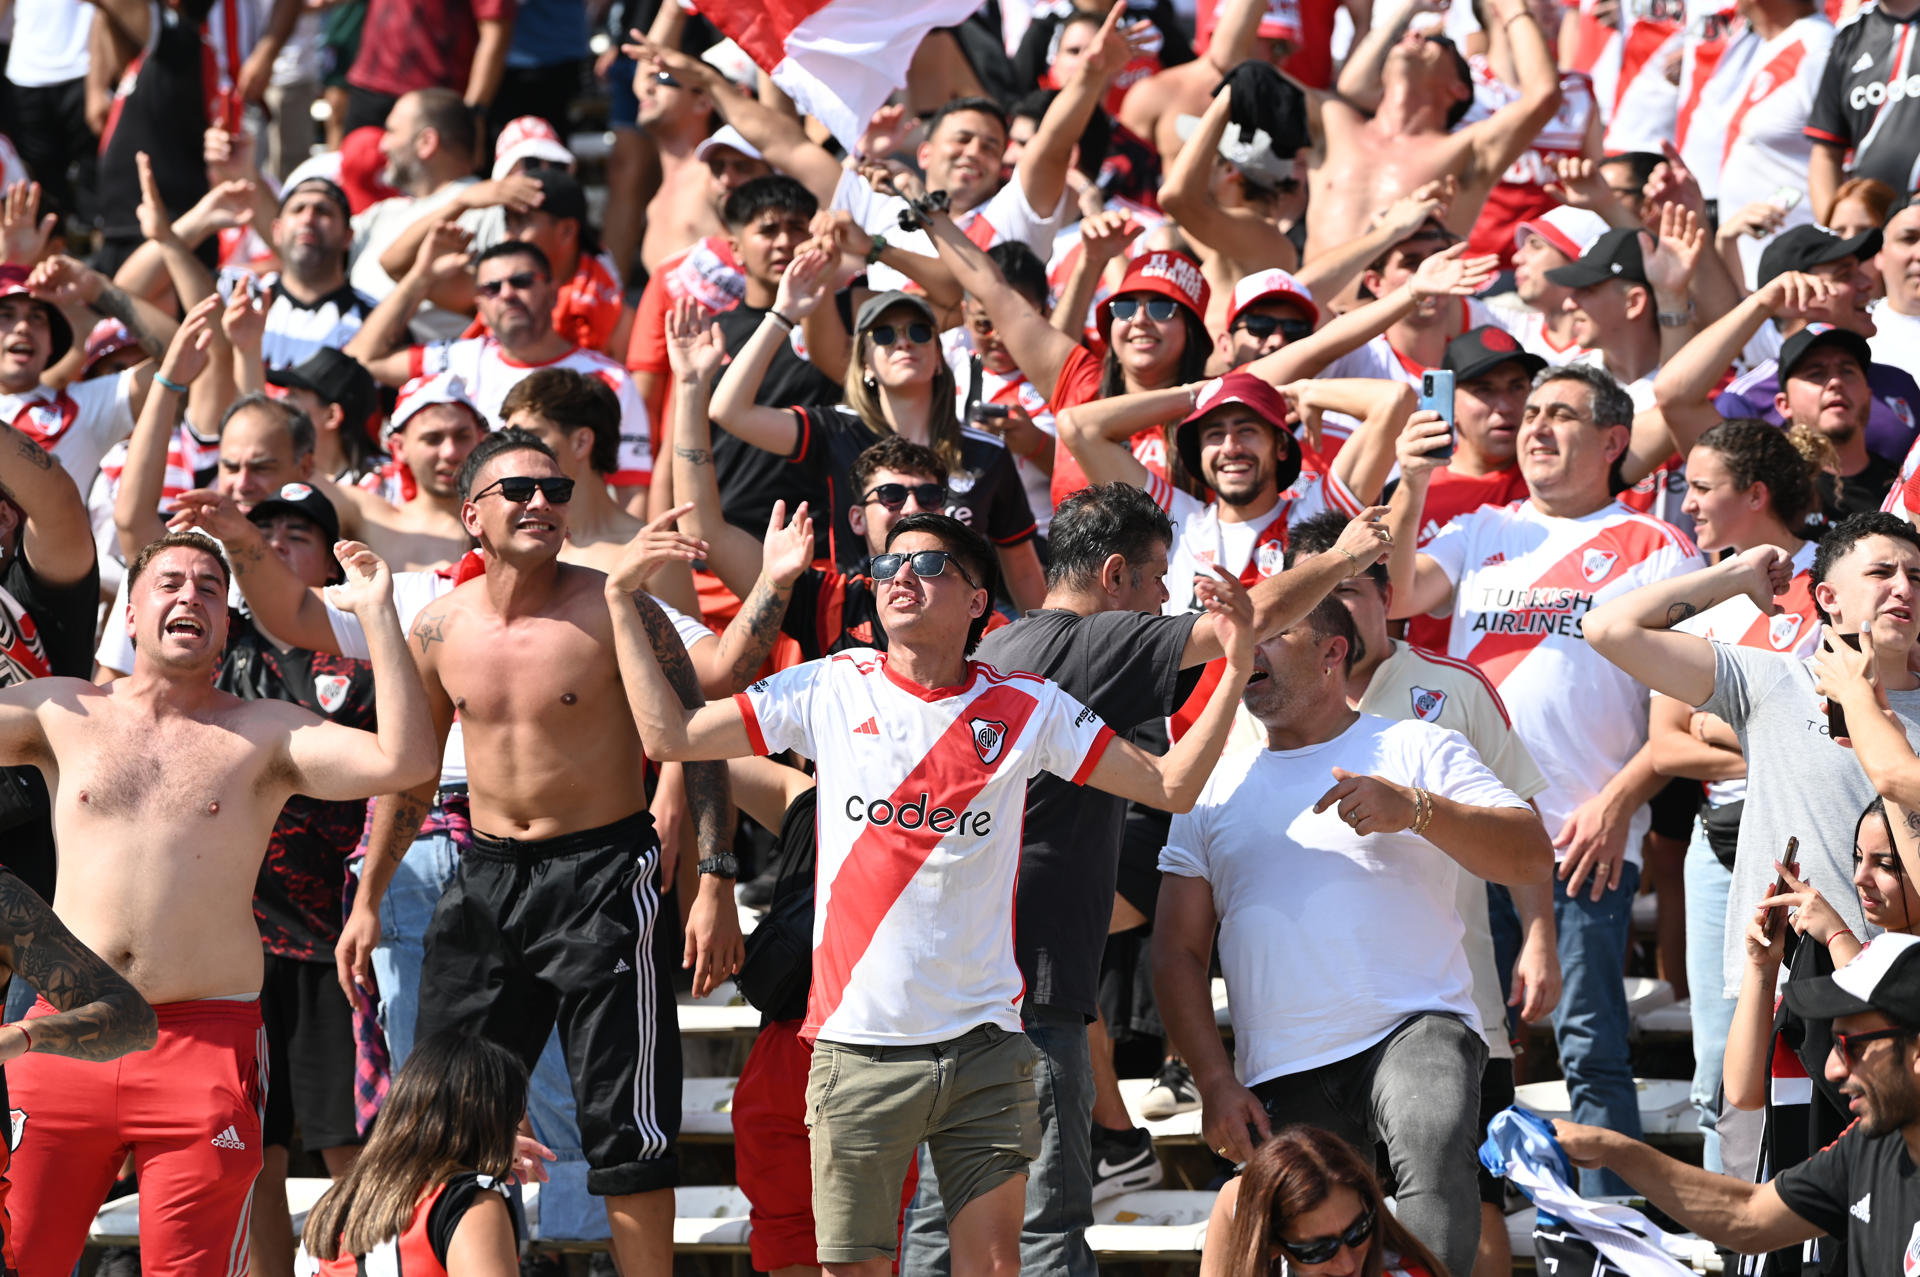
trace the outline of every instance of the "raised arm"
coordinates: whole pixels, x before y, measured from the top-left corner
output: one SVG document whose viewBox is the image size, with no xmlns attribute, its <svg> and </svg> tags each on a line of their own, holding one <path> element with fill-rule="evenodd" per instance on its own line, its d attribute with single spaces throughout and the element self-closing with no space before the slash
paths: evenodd
<svg viewBox="0 0 1920 1277">
<path fill-rule="evenodd" d="M 726 358 L 721 332 L 689 298 L 674 304 L 666 316 L 667 349 L 674 382 L 670 428 L 672 478 L 676 497 L 690 507 L 680 520 L 681 530 L 707 544 L 707 566 L 736 597 L 745 598 L 761 571 L 764 551 L 760 541 L 726 521 L 713 464 L 711 423 L 709 417 L 709 387 Z"/>
<path fill-rule="evenodd" d="M 1654 395 L 1678 450 L 1685 455 L 1705 432 L 1723 419 L 1712 403 L 1714 391 L 1724 374 L 1768 319 L 1824 317 L 1833 286 L 1818 276 L 1787 271 L 1756 290 L 1665 361 L 1654 381 Z"/>
<path fill-rule="evenodd" d="M 1336 766 L 1331 772 L 1335 783 L 1315 802 L 1315 813 L 1337 805 L 1343 819 L 1361 836 L 1409 830 L 1425 816 L 1423 837 L 1478 878 L 1507 885 L 1534 885 L 1549 882 L 1553 866 L 1553 849 L 1538 815 L 1530 806 L 1486 807 L 1470 805 L 1375 776 L 1354 774 Z"/>
<path fill-rule="evenodd" d="M 1489 183 L 1498 179 L 1532 144 L 1539 131 L 1552 119 L 1562 103 L 1555 53 L 1527 0 L 1488 0 L 1493 21 L 1504 25 L 1519 79 L 1519 98 L 1466 130 L 1472 148 L 1476 173 Z M 1479 208 L 1464 210 L 1477 217 Z"/>
<path fill-rule="evenodd" d="M 1364 509 L 1350 521 L 1332 548 L 1295 563 L 1283 572 L 1264 578 L 1249 590 L 1254 642 L 1263 642 L 1298 623 L 1343 581 L 1381 560 L 1388 548 L 1381 506 Z M 1225 655 L 1215 615 L 1209 612 L 1195 622 L 1181 657 L 1182 669 L 1205 663 Z"/>
<path fill-rule="evenodd" d="M 1386 60 L 1392 48 L 1402 38 L 1415 15 L 1424 12 L 1441 12 L 1444 7 L 1429 0 L 1388 0 L 1375 8 L 1371 25 L 1355 44 L 1343 66 L 1335 86 L 1337 93 L 1355 107 L 1369 114 L 1378 109 L 1383 91 L 1383 73 Z"/>
<path fill-rule="evenodd" d="M 254 620 L 272 636 L 294 647 L 341 656 L 340 643 L 334 632 L 321 591 L 307 586 L 266 543 L 260 529 L 241 513 L 232 498 L 214 489 L 197 489 L 181 495 L 168 526 L 172 530 L 200 529 L 222 542 L 237 585 Z"/>
<path fill-rule="evenodd" d="M 1162 756 L 1150 755 L 1125 739 L 1114 738 L 1087 778 L 1089 786 L 1158 809 L 1184 813 L 1193 807 L 1225 744 L 1239 700 L 1253 665 L 1252 606 L 1247 590 L 1234 578 L 1222 576 L 1196 582 L 1196 593 L 1218 627 L 1225 652 L 1225 671 L 1195 725 Z"/>
<path fill-rule="evenodd" d="M 1738 748 L 1728 748 L 1696 734 L 1694 719 L 1712 719 L 1670 696 L 1655 696 L 1650 704 L 1648 745 L 1650 760 L 1661 777 L 1681 777 L 1704 781 L 1736 779 L 1746 775 L 1745 759 Z"/>
<path fill-rule="evenodd" d="M 399 388 L 409 379 L 412 363 L 409 326 L 415 313 L 441 281 L 466 272 L 471 261 L 470 235 L 453 221 L 435 221 L 407 273 L 397 281 L 397 285 L 375 308 L 342 350 L 363 364 L 380 383 Z"/>
<path fill-rule="evenodd" d="M 740 608 L 721 636 L 711 672 L 702 671 L 701 688 L 709 694 L 727 697 L 748 687 L 764 664 L 782 630 L 795 582 L 810 564 L 814 549 L 814 527 L 805 502 L 799 504 L 790 521 L 786 516 L 785 501 L 776 501 L 767 530 L 762 569 L 745 594 Z"/>
<path fill-rule="evenodd" d="M 1641 587 L 1593 609 L 1581 624 L 1589 644 L 1639 683 L 1696 707 L 1712 697 L 1716 678 L 1716 660 L 1712 644 L 1704 638 L 1672 630 L 1672 626 L 1727 599 L 1745 594 L 1766 616 L 1776 613 L 1775 597 L 1786 592 L 1792 573 L 1790 557 L 1777 546 L 1762 545 L 1706 568 Z"/>
<path fill-rule="evenodd" d="M 386 564 L 361 543 L 341 541 L 334 550 L 346 574 L 345 584 L 335 588 L 341 605 L 354 613 L 366 632 L 375 688 L 376 732 L 370 733 L 323 721 L 296 728 L 289 736 L 288 749 L 294 772 L 293 790 L 322 800 L 363 798 L 429 783 L 438 773 L 440 756 L 420 674 L 409 653 L 392 602 L 392 580 Z"/>
<path fill-rule="evenodd" d="M 756 402 L 768 368 L 794 328 L 828 300 L 827 291 L 834 259 L 818 248 L 807 248 L 795 254 L 781 278 L 772 307 L 721 378 L 708 405 L 712 420 L 743 441 L 782 457 L 791 457 L 800 441 L 800 426 L 792 409 L 762 405 Z"/>
<path fill-rule="evenodd" d="M 1858 633 L 1859 650 L 1837 643 L 1831 626 L 1823 634 L 1821 648 L 1815 657 L 1816 691 L 1845 710 L 1849 735 L 1847 739 L 1870 782 L 1889 802 L 1903 803 L 1910 809 L 1920 809 L 1920 761 L 1907 739 L 1904 726 L 1889 709 L 1879 680 L 1879 656 L 1870 630 Z"/>
<path fill-rule="evenodd" d="M 1294 266 L 1298 257 L 1295 247 L 1274 222 L 1251 208 L 1226 209 L 1211 197 L 1211 178 L 1221 140 L 1229 123 L 1230 94 L 1218 92 L 1207 109 L 1194 135 L 1185 143 L 1167 173 L 1159 194 L 1161 205 L 1187 235 L 1233 261 L 1247 264 Z"/>
<path fill-rule="evenodd" d="M 1055 419 L 1058 436 L 1081 466 L 1090 484 L 1121 482 L 1145 489 L 1149 486 L 1150 474 L 1126 443 L 1135 433 L 1183 418 L 1196 402 L 1198 387 L 1183 385 L 1092 400 L 1061 412 Z"/>
<path fill-rule="evenodd" d="M 1084 52 L 1080 66 L 1043 115 L 1014 169 L 1014 180 L 1019 181 L 1029 207 L 1043 218 L 1050 218 L 1062 201 L 1073 153 L 1113 80 L 1136 55 L 1137 46 L 1149 40 L 1152 27 L 1144 22 L 1121 28 L 1128 6 L 1115 5 Z"/>
<path fill-rule="evenodd" d="M 958 284 L 987 310 L 999 339 L 1030 382 L 1050 399 L 1054 396 L 1060 371 L 1079 342 L 1053 326 L 1028 300 L 1009 285 L 991 259 L 959 230 L 945 213 L 932 215 L 927 231 L 941 259 L 952 272 Z"/>
<path fill-rule="evenodd" d="M 748 756 L 753 753 L 745 722 L 736 700 L 710 702 L 690 711 L 664 667 L 661 658 L 682 666 L 687 659 L 669 620 L 650 597 L 634 588 L 637 565 L 631 545 L 628 554 L 607 578 L 606 595 L 614 632 L 616 656 L 630 707 L 648 755 L 659 761 L 717 760 Z"/>
<path fill-rule="evenodd" d="M 165 383 L 189 387 L 207 368 L 220 303 L 216 295 L 203 298 L 187 315 L 161 361 L 161 383 L 156 383 L 140 410 L 132 435 L 114 505 L 114 518 L 122 555 L 130 563 L 143 547 L 159 537 L 163 530 L 162 503 L 168 450 L 186 397 Z"/>
<path fill-rule="evenodd" d="M 1305 379 L 1284 389 L 1305 419 L 1314 422 L 1313 432 L 1317 434 L 1317 421 L 1326 412 L 1337 412 L 1361 419 L 1361 424 L 1333 460 L 1332 473 L 1361 503 L 1377 501 L 1394 463 L 1397 441 L 1418 400 L 1414 387 L 1402 382 L 1371 378 Z"/>
<path fill-rule="evenodd" d="M 8 967 L 57 1009 L 57 1013 L 0 1028 L 0 1064 L 30 1051 L 98 1063 L 152 1047 L 157 1039 L 157 1019 L 152 1008 L 126 980 L 76 938 L 42 898 L 11 872 L 0 871 L 0 955 Z"/>
<path fill-rule="evenodd" d="M 1398 199 L 1374 217 L 1367 229 L 1353 238 L 1334 245 L 1308 245 L 1310 252 L 1294 273 L 1297 280 L 1315 297 L 1338 297 L 1374 261 L 1431 219 L 1444 222 L 1448 207 L 1457 190 L 1457 182 L 1450 174 Z"/>
<path fill-rule="evenodd" d="M 20 551 L 37 576 L 50 586 L 72 585 L 86 579 L 96 560 L 86 504 L 72 476 L 39 444 L 9 424 L 0 423 L 0 495 L 10 499 L 24 515 L 24 524 L 18 531 Z"/>
<path fill-rule="evenodd" d="M 1429 454 L 1450 440 L 1451 428 L 1440 414 L 1429 409 L 1412 413 L 1395 447 L 1401 475 L 1388 507 L 1387 526 L 1391 548 L 1387 560 L 1393 599 L 1389 611 L 1391 620 L 1427 615 L 1451 604 L 1455 586 L 1435 559 L 1417 550 L 1424 500 L 1434 471 L 1440 464 Z"/>
</svg>

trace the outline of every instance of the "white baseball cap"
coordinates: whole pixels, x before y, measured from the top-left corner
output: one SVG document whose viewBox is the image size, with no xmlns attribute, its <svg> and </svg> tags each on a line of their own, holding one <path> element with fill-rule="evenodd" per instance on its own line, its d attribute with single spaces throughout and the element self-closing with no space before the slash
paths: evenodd
<svg viewBox="0 0 1920 1277">
<path fill-rule="evenodd" d="M 1320 316 L 1320 310 L 1306 286 L 1290 273 L 1278 268 L 1270 268 L 1243 277 L 1234 288 L 1228 322 L 1229 328 L 1247 308 L 1259 302 L 1279 298 L 1289 299 L 1304 307 L 1311 321 L 1317 323 Z"/>
<path fill-rule="evenodd" d="M 401 388 L 394 411 L 387 426 L 386 438 L 403 429 L 412 416 L 428 407 L 443 404 L 453 404 L 463 407 L 472 413 L 483 432 L 491 428 L 489 421 L 470 397 L 465 379 L 457 374 L 447 372 L 428 377 L 414 378 Z"/>
<path fill-rule="evenodd" d="M 1605 219 L 1595 212 L 1561 204 L 1538 217 L 1520 222 L 1514 230 L 1515 246 L 1523 242 L 1523 237 L 1530 233 L 1538 236 L 1572 260 L 1581 258 L 1609 228 Z"/>
<path fill-rule="evenodd" d="M 510 121 L 502 130 L 497 141 L 491 176 L 496 181 L 508 175 L 516 164 L 525 159 L 540 159 L 560 164 L 572 171 L 576 158 L 562 142 L 557 132 L 549 122 L 538 116 L 523 116 Z"/>
<path fill-rule="evenodd" d="M 695 160 L 704 163 L 713 149 L 727 147 L 755 160 L 763 160 L 763 154 L 733 126 L 724 125 L 699 143 L 694 153 Z"/>
</svg>

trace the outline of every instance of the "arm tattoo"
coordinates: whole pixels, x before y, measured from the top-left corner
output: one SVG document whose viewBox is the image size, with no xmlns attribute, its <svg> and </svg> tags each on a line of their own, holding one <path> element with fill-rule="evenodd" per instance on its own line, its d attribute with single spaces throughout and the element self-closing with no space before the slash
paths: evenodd
<svg viewBox="0 0 1920 1277">
<path fill-rule="evenodd" d="M 421 653 L 425 654 L 432 643 L 444 641 L 445 614 L 440 609 L 431 609 L 418 615 L 410 636 L 418 641 Z"/>
<path fill-rule="evenodd" d="M 243 576 L 263 562 L 264 548 L 258 544 L 224 545 L 228 560 L 236 576 Z"/>
<path fill-rule="evenodd" d="M 675 456 L 686 460 L 695 465 L 708 465 L 712 463 L 712 452 L 706 449 L 687 448 L 675 444 L 674 451 Z"/>
<path fill-rule="evenodd" d="M 54 464 L 53 458 L 40 444 L 10 425 L 3 426 L 5 434 L 13 439 L 19 456 L 41 471 L 50 471 Z"/>
<path fill-rule="evenodd" d="M 1667 616 L 1667 626 L 1670 628 L 1690 618 L 1698 613 L 1699 609 L 1691 603 L 1681 602 L 1672 605 L 1669 609 Z"/>
<path fill-rule="evenodd" d="M 116 285 L 109 282 L 102 286 L 99 295 L 92 304 L 92 308 L 99 313 L 119 321 L 149 357 L 159 360 L 165 353 L 168 344 L 147 331 L 140 321 L 140 315 L 130 297 Z"/>
<path fill-rule="evenodd" d="M 697 848 L 703 857 L 726 851 L 731 847 L 733 816 L 727 768 L 725 762 L 687 762 L 682 765 L 689 806 L 694 819 Z M 639 616 L 662 671 L 685 707 L 694 710 L 706 704 L 694 668 L 674 627 L 654 599 L 642 590 L 632 595 Z"/>
<path fill-rule="evenodd" d="M 34 1050 L 89 1061 L 104 1061 L 153 1046 L 158 1032 L 154 1013 L 131 984 L 78 941 L 39 896 L 11 874 L 0 875 L 0 941 L 11 947 L 15 969 L 61 1013 L 33 1020 L 29 1030 Z"/>
<path fill-rule="evenodd" d="M 745 688 L 765 661 L 781 631 L 792 588 L 776 586 L 763 572 L 747 600 L 728 627 L 727 633 L 731 636 L 736 626 L 745 626 L 746 642 L 729 672 L 730 686 L 736 690 Z"/>
<path fill-rule="evenodd" d="M 1920 836 L 1920 811 L 1912 810 L 1903 810 L 1904 821 L 1908 831 Z"/>
</svg>

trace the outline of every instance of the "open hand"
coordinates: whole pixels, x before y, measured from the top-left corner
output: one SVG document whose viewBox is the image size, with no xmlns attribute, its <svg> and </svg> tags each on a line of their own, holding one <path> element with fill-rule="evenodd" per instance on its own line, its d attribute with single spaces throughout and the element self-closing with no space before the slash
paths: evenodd
<svg viewBox="0 0 1920 1277">
<path fill-rule="evenodd" d="M 728 360 L 723 336 L 705 308 L 693 297 L 684 297 L 670 307 L 667 317 L 666 334 L 670 368 L 677 377 L 693 377 L 703 384 L 709 384 Z"/>
<path fill-rule="evenodd" d="M 8 188 L 0 205 L 0 254 L 7 264 L 31 269 L 44 255 L 59 218 L 54 214 L 39 215 L 41 188 L 37 182 L 17 182 Z"/>
<path fill-rule="evenodd" d="M 354 613 L 364 621 L 392 607 L 392 578 L 387 563 L 361 541 L 341 540 L 334 545 L 334 554 L 344 570 L 344 582 L 330 589 L 329 596 L 335 606 Z"/>
<path fill-rule="evenodd" d="M 786 517 L 785 501 L 775 501 L 764 542 L 762 570 L 770 581 L 783 588 L 791 586 L 812 562 L 815 545 L 814 529 L 807 502 L 799 502 L 790 521 Z"/>
<path fill-rule="evenodd" d="M 786 318 L 797 323 L 812 315 L 827 296 L 828 285 L 834 263 L 831 255 L 814 248 L 804 248 L 791 259 L 778 284 L 773 309 Z"/>
<path fill-rule="evenodd" d="M 691 502 L 669 509 L 644 525 L 629 542 L 608 578 L 608 587 L 629 593 L 642 589 L 660 568 L 673 561 L 692 562 L 704 557 L 708 548 L 708 542 L 679 533 L 674 527 L 678 519 L 694 508 Z"/>
<path fill-rule="evenodd" d="M 1498 257 L 1493 255 L 1465 257 L 1467 244 L 1463 241 L 1429 256 L 1419 264 L 1408 284 L 1409 291 L 1416 302 L 1447 296 L 1468 296 L 1481 292 L 1498 272 Z"/>
<path fill-rule="evenodd" d="M 221 317 L 221 326 L 229 342 L 243 351 L 258 352 L 262 346 L 267 315 L 267 305 L 264 293 L 256 291 L 253 276 L 247 275 L 242 277 L 235 287 Z"/>
<path fill-rule="evenodd" d="M 158 369 L 159 375 L 180 385 L 188 385 L 202 373 L 207 366 L 217 313 L 222 303 L 217 293 L 202 299 L 185 316 L 170 342 Z"/>
<path fill-rule="evenodd" d="M 1199 577 L 1195 584 L 1195 596 L 1207 611 L 1215 617 L 1215 632 L 1221 643 L 1228 667 L 1239 674 L 1251 671 L 1254 642 L 1254 615 L 1250 595 L 1242 583 L 1231 575 L 1221 574 L 1213 577 Z"/>
</svg>

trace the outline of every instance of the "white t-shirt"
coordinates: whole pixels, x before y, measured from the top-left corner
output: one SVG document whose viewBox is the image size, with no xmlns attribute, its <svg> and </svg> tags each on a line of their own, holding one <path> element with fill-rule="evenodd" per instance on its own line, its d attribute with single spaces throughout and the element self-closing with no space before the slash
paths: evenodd
<svg viewBox="0 0 1920 1277">
<path fill-rule="evenodd" d="M 95 6 L 80 0 L 17 0 L 13 7 L 13 36 L 6 67 L 6 79 L 20 87 L 36 87 L 56 85 L 85 78 L 90 66 L 89 44 Z"/>
<path fill-rule="evenodd" d="M 1149 470 L 1146 491 L 1176 524 L 1165 584 L 1170 596 L 1163 609 L 1170 616 L 1195 610 L 1194 585 L 1211 568 L 1220 568 L 1249 586 L 1284 569 L 1286 527 L 1332 508 L 1351 517 L 1364 507 L 1337 477 L 1303 467 L 1299 477 L 1269 513 L 1253 520 L 1231 523 L 1219 519 L 1217 501 L 1204 503 Z"/>
<path fill-rule="evenodd" d="M 1058 206 L 1046 216 L 1029 206 L 1018 168 L 991 198 L 975 208 L 954 215 L 955 225 L 983 250 L 1005 241 L 1025 242 L 1044 262 L 1050 259 L 1054 237 L 1069 208 L 1069 197 L 1064 189 Z M 903 232 L 897 215 L 909 206 L 901 197 L 881 195 L 853 170 L 844 171 L 829 207 L 846 212 L 869 234 L 884 234 L 891 246 L 932 259 L 937 253 L 924 231 Z M 908 288 L 911 283 L 908 277 L 878 262 L 867 271 L 870 285 L 877 290 Z"/>
<path fill-rule="evenodd" d="M 1630 590 L 1704 567 L 1702 555 L 1678 529 L 1614 503 L 1582 518 L 1552 518 L 1524 499 L 1503 507 L 1482 507 L 1452 521 L 1423 548 L 1454 585 L 1449 655 L 1473 663 L 1501 693 L 1522 739 L 1549 783 L 1535 798 L 1551 835 L 1557 832 L 1578 805 L 1597 795 L 1647 741 L 1648 690 L 1587 645 L 1580 624 L 1592 608 Z M 1637 864 L 1648 815 L 1635 812 L 1627 843 L 1628 859 Z"/>
<path fill-rule="evenodd" d="M 20 395 L 0 394 L 0 418 L 36 441 L 63 465 L 82 492 L 89 491 L 102 459 L 113 445 L 130 437 L 135 421 L 131 402 L 136 372 L 129 368 L 116 375 L 71 383 L 63 392 L 44 385 Z"/>
<path fill-rule="evenodd" d="M 1734 92 L 1726 129 L 1717 196 L 1725 217 L 1784 188 L 1805 192 L 1813 144 L 1803 133 L 1822 77 L 1835 28 L 1819 11 L 1791 23 L 1782 33 L 1757 48 Z M 1748 289 L 1755 286 L 1760 255 L 1772 237 L 1761 239 L 1743 235 L 1738 241 Z M 1782 229 L 1813 222 L 1812 200 L 1803 198 L 1787 213 Z"/>
<path fill-rule="evenodd" d="M 1868 339 L 1873 362 L 1898 367 L 1920 381 L 1920 315 L 1908 315 L 1895 311 L 1889 302 L 1884 301 L 1871 311 L 1877 332 Z"/>
<path fill-rule="evenodd" d="M 1811 594 L 1811 569 L 1818 546 L 1816 541 L 1805 542 L 1792 560 L 1794 574 L 1786 595 L 1779 598 L 1780 614 L 1764 617 L 1752 600 L 1743 595 L 1730 598 L 1672 627 L 1676 630 L 1722 643 L 1782 653 L 1801 659 L 1809 658 L 1819 649 L 1823 630 Z M 1743 777 L 1705 782 L 1707 801 L 1714 808 L 1745 799 L 1748 781 Z"/>
<path fill-rule="evenodd" d="M 1219 947 L 1234 1028 L 1237 1075 L 1248 1086 L 1360 1054 L 1418 1012 L 1448 1012 L 1479 1028 L 1455 899 L 1462 870 L 1450 856 L 1410 831 L 1361 837 L 1341 820 L 1336 806 L 1316 814 L 1311 808 L 1334 783 L 1333 767 L 1423 788 L 1454 801 L 1485 807 L 1521 806 L 1458 733 L 1416 721 L 1395 722 L 1363 714 L 1338 738 L 1302 749 L 1243 751 L 1222 758 L 1190 813 L 1175 815 L 1158 864 L 1163 873 L 1208 881 L 1220 922 Z"/>
<path fill-rule="evenodd" d="M 882 653 L 857 649 L 781 671 L 735 696 L 756 754 L 795 750 L 818 763 L 818 854 L 812 983 L 803 1036 L 848 1043 L 910 1045 L 948 1041 L 983 1023 L 1018 1032 L 1024 987 L 1013 946 L 1013 909 L 1027 781 L 1043 771 L 1084 784 L 1113 737 L 1101 718 L 1047 679 L 969 662 L 960 686 L 926 690 L 891 672 Z"/>
<path fill-rule="evenodd" d="M 1556 344 L 1547 331 L 1547 315 L 1529 308 L 1518 312 L 1504 310 L 1500 312 L 1508 330 L 1524 350 L 1546 360 L 1552 368 L 1592 358 L 1596 353 L 1593 349 L 1582 346 L 1570 337 L 1564 345 Z"/>
<path fill-rule="evenodd" d="M 495 428 L 501 427 L 500 406 L 510 390 L 527 376 L 543 368 L 565 368 L 598 378 L 614 391 L 622 407 L 617 471 L 606 479 L 616 486 L 644 486 L 650 483 L 653 460 L 649 415 L 629 372 L 617 361 L 600 352 L 578 347 L 550 363 L 538 365 L 521 363 L 510 358 L 495 337 L 485 336 L 414 348 L 410 377 L 432 376 L 452 371 L 465 380 L 467 394 Z"/>
</svg>

